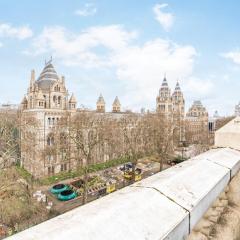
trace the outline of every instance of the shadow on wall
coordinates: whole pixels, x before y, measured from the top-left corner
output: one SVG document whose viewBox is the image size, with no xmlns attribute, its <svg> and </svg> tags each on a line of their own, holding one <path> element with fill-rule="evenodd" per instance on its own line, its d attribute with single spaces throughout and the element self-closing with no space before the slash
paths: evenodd
<svg viewBox="0 0 240 240">
<path fill-rule="evenodd" d="M 219 197 L 196 226 L 195 227 L 187 239 L 188 240 L 210 240 L 208 239 L 215 240 L 240 240 L 240 179 L 240 171 L 232 180 L 223 193 Z"/>
</svg>

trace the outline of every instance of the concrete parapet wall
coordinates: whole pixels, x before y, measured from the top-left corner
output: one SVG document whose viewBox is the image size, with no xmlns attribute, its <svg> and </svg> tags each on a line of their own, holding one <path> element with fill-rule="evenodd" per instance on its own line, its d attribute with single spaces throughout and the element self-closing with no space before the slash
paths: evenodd
<svg viewBox="0 0 240 240">
<path fill-rule="evenodd" d="M 63 239 L 82 239 L 91 240 L 95 239 L 114 240 L 122 239 L 126 240 L 141 239 L 155 240 L 164 239 L 176 240 L 186 238 L 191 231 L 224 190 L 233 176 L 239 171 L 240 165 L 240 152 L 227 148 L 222 148 L 209 151 L 183 163 L 175 166 L 107 196 L 83 206 L 24 231 L 9 238 L 13 240 L 18 240 L 22 239 L 26 240 Z"/>
<path fill-rule="evenodd" d="M 220 147 L 230 147 L 235 149 L 240 150 L 240 117 L 236 117 L 221 128 L 216 131 L 215 134 L 215 146 Z"/>
</svg>

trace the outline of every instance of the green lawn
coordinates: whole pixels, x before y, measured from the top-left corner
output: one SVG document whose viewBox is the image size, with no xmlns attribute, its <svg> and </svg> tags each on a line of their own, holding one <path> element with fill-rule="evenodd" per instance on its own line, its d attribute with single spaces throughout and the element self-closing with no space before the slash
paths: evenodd
<svg viewBox="0 0 240 240">
<path fill-rule="evenodd" d="M 48 177 L 40 179 L 39 182 L 42 185 L 49 185 L 68 179 L 82 176 L 86 170 L 89 172 L 90 173 L 95 172 L 120 165 L 124 163 L 130 162 L 132 160 L 128 157 L 124 157 L 116 159 L 115 159 L 107 161 L 108 162 L 93 164 L 88 166 L 87 169 L 85 168 L 80 168 L 77 170 L 76 171 L 64 172 L 59 173 L 53 176 Z"/>
</svg>

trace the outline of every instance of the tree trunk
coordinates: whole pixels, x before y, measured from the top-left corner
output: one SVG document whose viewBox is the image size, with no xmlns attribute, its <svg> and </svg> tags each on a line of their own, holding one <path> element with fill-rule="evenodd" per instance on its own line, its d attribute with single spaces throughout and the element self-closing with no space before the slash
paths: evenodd
<svg viewBox="0 0 240 240">
<path fill-rule="evenodd" d="M 87 194 L 88 190 L 87 186 L 88 182 L 88 170 L 86 169 L 84 173 L 84 180 L 83 178 L 84 182 L 83 191 L 83 196 L 82 203 L 83 205 L 87 203 Z"/>
</svg>

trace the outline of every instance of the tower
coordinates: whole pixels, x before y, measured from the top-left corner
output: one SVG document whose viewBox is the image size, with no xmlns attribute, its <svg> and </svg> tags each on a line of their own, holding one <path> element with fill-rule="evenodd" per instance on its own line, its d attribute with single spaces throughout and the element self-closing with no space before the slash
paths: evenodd
<svg viewBox="0 0 240 240">
<path fill-rule="evenodd" d="M 21 110 L 26 110 L 27 108 L 28 102 L 26 97 L 25 95 L 21 103 Z"/>
<path fill-rule="evenodd" d="M 113 113 L 117 113 L 121 112 L 121 105 L 119 100 L 117 96 L 116 96 L 114 101 L 112 105 L 112 111 Z"/>
<path fill-rule="evenodd" d="M 30 90 L 33 91 L 34 89 L 35 75 L 35 70 L 32 70 L 31 73 L 30 86 Z"/>
<path fill-rule="evenodd" d="M 69 110 L 75 110 L 76 108 L 77 101 L 73 93 L 72 94 L 69 100 Z"/>
<path fill-rule="evenodd" d="M 182 91 L 181 90 L 179 82 L 177 81 L 174 91 L 172 95 L 173 113 L 172 112 L 173 120 L 173 125 L 175 129 L 174 134 L 174 140 L 175 146 L 181 146 L 184 144 L 185 140 L 185 129 L 184 125 L 185 107 L 185 102 Z"/>
<path fill-rule="evenodd" d="M 35 80 L 35 71 L 31 70 L 31 76 L 28 91 L 21 104 L 21 120 L 23 123 L 21 129 L 21 165 L 32 174 L 36 177 L 44 176 L 57 173 L 63 169 L 67 170 L 72 168 L 73 163 L 67 162 L 62 153 L 50 150 L 54 147 L 54 143 L 57 142 L 57 139 L 54 140 L 53 133 L 57 126 L 61 118 L 75 114 L 76 112 L 77 101 L 73 94 L 68 101 L 68 92 L 65 86 L 65 81 L 64 77 L 59 77 L 52 63 L 52 59 L 51 61 L 46 62 L 44 67 L 38 78 Z M 62 129 L 63 133 L 67 129 Z"/>
<path fill-rule="evenodd" d="M 183 119 L 185 114 L 185 102 L 182 91 L 181 90 L 179 82 L 177 81 L 174 91 L 172 95 L 173 110 L 173 114 L 178 115 Z"/>
<path fill-rule="evenodd" d="M 101 112 L 104 113 L 105 111 L 105 102 L 103 97 L 101 93 L 98 99 L 96 104 L 96 108 L 97 112 Z"/>
<path fill-rule="evenodd" d="M 156 109 L 157 113 L 164 114 L 162 115 L 168 116 L 172 114 L 172 102 L 171 91 L 168 85 L 168 83 L 166 77 L 167 76 L 165 76 L 162 83 L 161 87 L 159 91 L 159 94 L 156 99 Z"/>
</svg>

